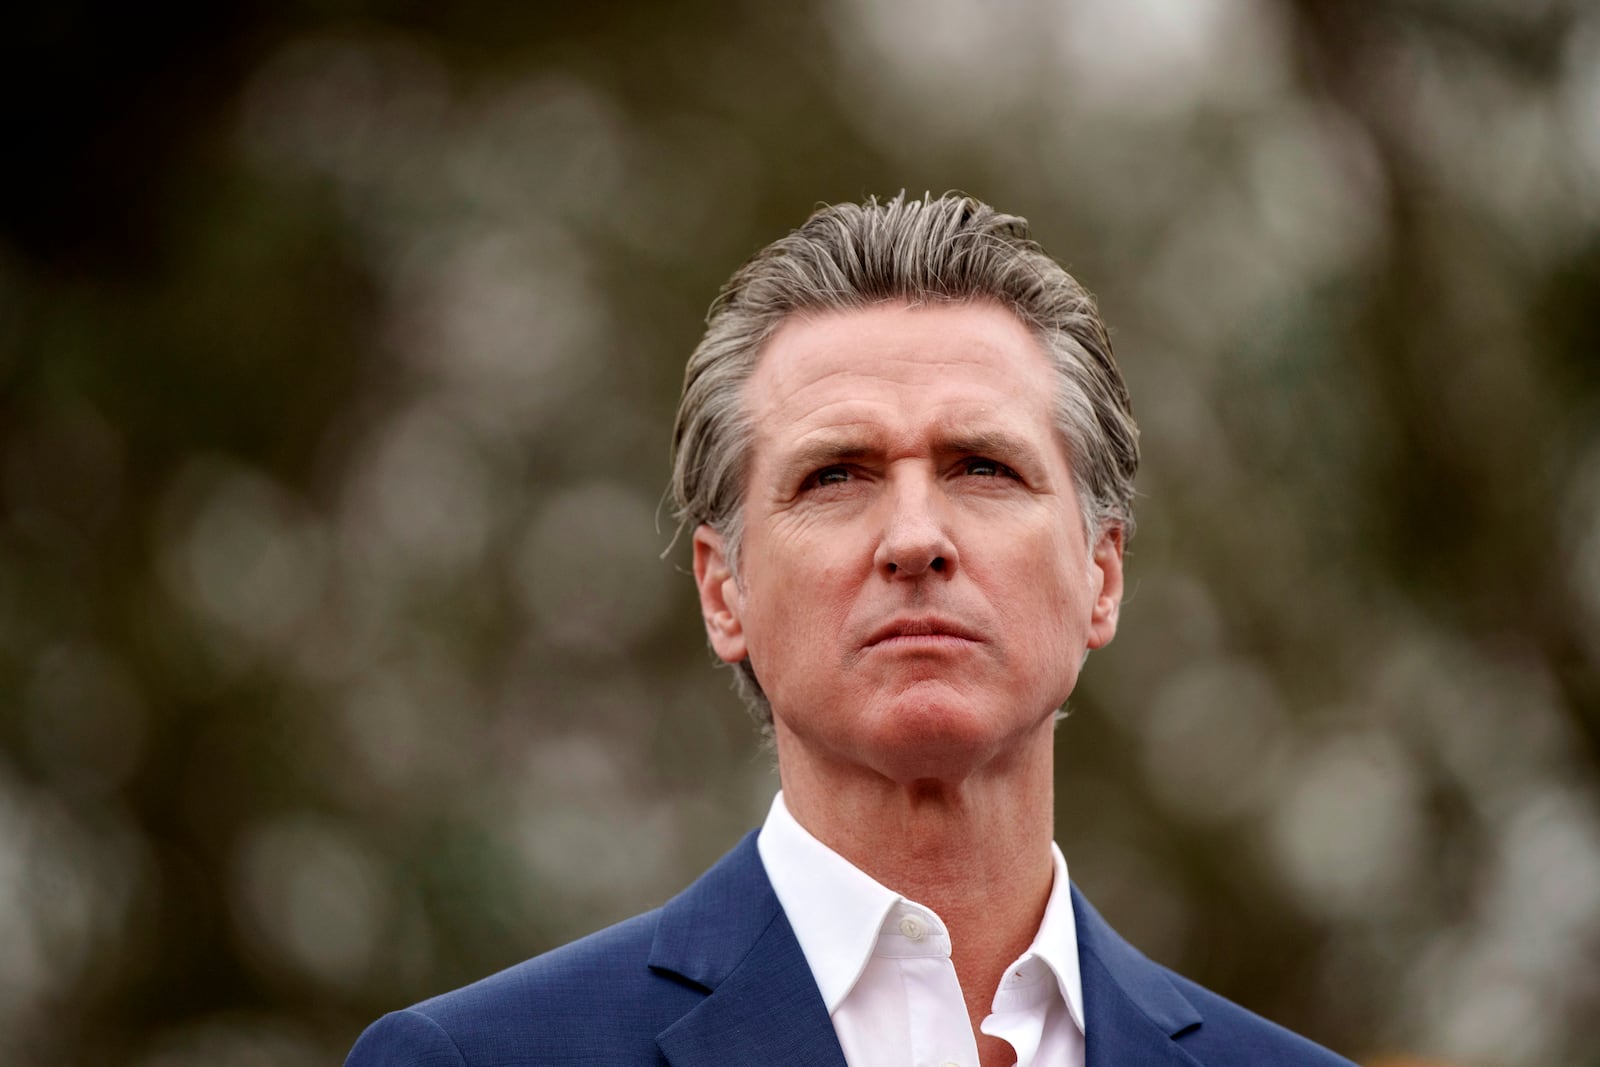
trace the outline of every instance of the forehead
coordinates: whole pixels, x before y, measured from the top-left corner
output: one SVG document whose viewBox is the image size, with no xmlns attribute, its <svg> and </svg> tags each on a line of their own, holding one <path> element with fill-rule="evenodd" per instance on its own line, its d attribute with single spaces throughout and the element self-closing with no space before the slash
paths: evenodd
<svg viewBox="0 0 1600 1067">
<path fill-rule="evenodd" d="M 864 308 L 792 316 L 774 333 L 746 387 L 746 402 L 758 441 L 830 427 L 906 429 L 931 419 L 1001 426 L 1049 433 L 1053 427 L 1057 375 L 1036 335 L 1014 313 L 992 302 L 915 304 L 887 303 Z"/>
</svg>

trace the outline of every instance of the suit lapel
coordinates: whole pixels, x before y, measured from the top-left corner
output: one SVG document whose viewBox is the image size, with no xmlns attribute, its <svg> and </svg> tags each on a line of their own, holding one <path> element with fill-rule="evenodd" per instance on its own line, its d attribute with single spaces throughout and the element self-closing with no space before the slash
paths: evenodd
<svg viewBox="0 0 1600 1067">
<path fill-rule="evenodd" d="M 782 1067 L 846 1067 L 837 1037 L 806 960 L 766 876 L 752 833 L 714 868 L 663 909 L 649 964 L 709 991 L 705 1000 L 657 1036 L 657 1044 L 672 1067 L 735 1067 L 742 1064 Z"/>
<path fill-rule="evenodd" d="M 701 1004 L 657 1037 L 658 1044 L 672 1067 L 736 1067 L 740 1065 L 783 1067 L 845 1067 L 845 1059 L 809 968 L 781 910 L 744 960 Z"/>
<path fill-rule="evenodd" d="M 1086 1067 L 1196 1067 L 1197 1062 L 1172 1039 L 1201 1025 L 1201 1015 L 1156 966 L 1116 934 L 1074 886 L 1073 894 L 1085 1007 Z"/>
<path fill-rule="evenodd" d="M 704 876 L 663 908 L 649 966 L 707 991 L 706 999 L 657 1036 L 657 1044 L 672 1067 L 846 1067 L 843 1054 L 806 960 L 766 876 L 752 833 Z M 1160 969 L 1117 935 L 1074 886 L 1072 891 L 1085 1005 L 1086 1067 L 1197 1067 L 1197 1062 L 1172 1039 L 1201 1025 L 1200 1015 Z"/>
</svg>

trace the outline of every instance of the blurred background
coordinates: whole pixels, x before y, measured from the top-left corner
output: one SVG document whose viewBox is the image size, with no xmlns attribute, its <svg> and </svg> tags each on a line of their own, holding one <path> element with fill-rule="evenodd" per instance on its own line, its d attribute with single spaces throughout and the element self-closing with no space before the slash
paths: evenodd
<svg viewBox="0 0 1600 1067">
<path fill-rule="evenodd" d="M 1059 738 L 1058 833 L 1078 883 L 1131 941 L 1224 994 L 1369 1064 L 1409 1055 L 1474 1067 L 1594 1064 L 1600 1003 L 1600 9 L 1575 0 L 1074 0 L 610 3 L 570 6 L 242 1 L 157 20 L 145 8 L 65 2 L 12 13 L 0 70 L 0 1063 L 164 1067 L 336 1063 L 368 1020 L 665 900 L 762 819 L 776 781 L 753 727 L 705 650 L 682 543 L 660 505 L 680 372 L 716 289 L 746 255 L 799 223 L 817 202 L 959 188 L 1032 220 L 1037 237 L 1102 299 L 1144 432 L 1143 492 L 1120 640 L 1092 659 Z"/>
</svg>

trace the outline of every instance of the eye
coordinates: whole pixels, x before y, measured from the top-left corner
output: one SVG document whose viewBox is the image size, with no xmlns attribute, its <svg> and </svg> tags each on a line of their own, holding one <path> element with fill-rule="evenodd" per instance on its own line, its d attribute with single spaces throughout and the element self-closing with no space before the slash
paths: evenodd
<svg viewBox="0 0 1600 1067">
<path fill-rule="evenodd" d="M 989 477 L 1007 477 L 1015 479 L 1019 476 L 1010 468 L 995 461 L 979 457 L 973 457 L 966 460 L 964 464 L 964 473 L 969 475 Z"/>
<path fill-rule="evenodd" d="M 808 480 L 811 485 L 817 487 L 842 484 L 850 480 L 851 476 L 849 470 L 842 466 L 825 467 L 813 474 Z"/>
</svg>

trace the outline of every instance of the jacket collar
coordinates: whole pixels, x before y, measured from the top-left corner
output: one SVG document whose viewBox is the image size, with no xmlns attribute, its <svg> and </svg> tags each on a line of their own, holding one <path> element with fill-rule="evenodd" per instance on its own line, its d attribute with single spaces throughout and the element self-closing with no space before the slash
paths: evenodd
<svg viewBox="0 0 1600 1067">
<path fill-rule="evenodd" d="M 672 974 L 709 991 L 705 1000 L 657 1036 L 658 1045 L 672 1067 L 709 1067 L 734 1063 L 758 1063 L 775 1067 L 847 1067 L 833 1025 L 802 952 L 764 872 L 753 832 L 706 874 L 663 908 L 649 962 L 653 969 Z"/>
<path fill-rule="evenodd" d="M 1171 1040 L 1203 1024 L 1201 1015 L 1168 978 L 1164 971 L 1120 938 L 1074 886 L 1073 893 L 1085 1003 L 1086 1067 L 1194 1067 L 1196 1061 Z"/>
</svg>

